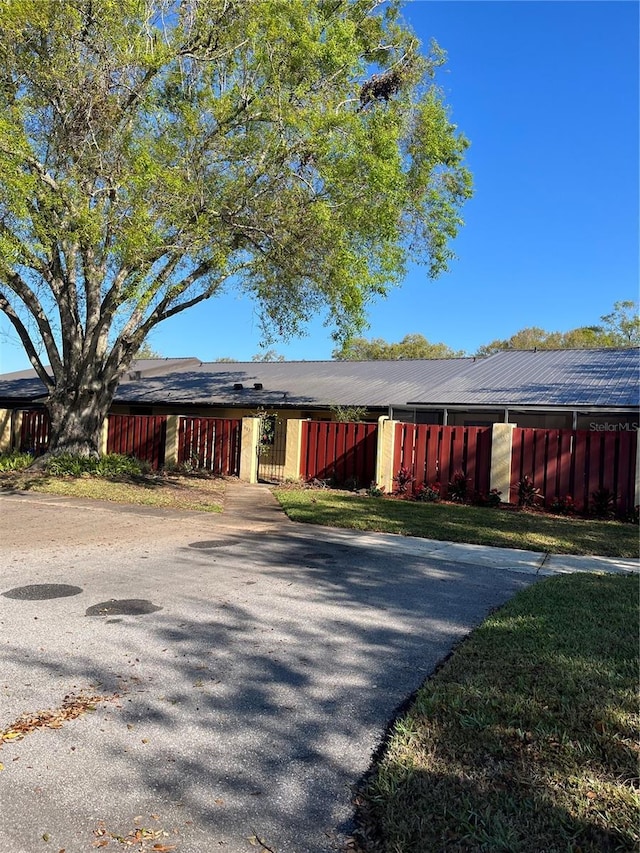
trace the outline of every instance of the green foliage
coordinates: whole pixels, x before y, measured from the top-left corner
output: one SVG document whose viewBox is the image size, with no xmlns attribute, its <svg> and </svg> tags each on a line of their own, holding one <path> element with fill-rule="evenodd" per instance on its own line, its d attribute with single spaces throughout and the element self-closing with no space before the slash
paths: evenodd
<svg viewBox="0 0 640 853">
<path fill-rule="evenodd" d="M 335 404 L 329 407 L 335 421 L 344 423 L 355 422 L 360 422 L 366 419 L 367 409 L 365 406 L 342 406 L 338 404 Z"/>
<path fill-rule="evenodd" d="M 119 454 L 107 454 L 98 458 L 68 454 L 61 454 L 47 459 L 46 468 L 47 473 L 56 476 L 72 476 L 77 477 L 85 475 L 101 476 L 107 478 L 115 478 L 123 476 L 138 476 L 148 471 L 149 467 L 147 463 L 137 459 Z"/>
<path fill-rule="evenodd" d="M 571 495 L 566 495 L 564 496 L 558 496 L 553 499 L 550 506 L 550 510 L 561 515 L 572 515 L 576 513 L 576 507 L 574 499 Z"/>
<path fill-rule="evenodd" d="M 435 503 L 441 500 L 441 484 L 436 482 L 431 484 L 423 483 L 418 485 L 414 491 L 414 498 L 416 501 L 428 503 Z"/>
<path fill-rule="evenodd" d="M 269 454 L 275 442 L 275 437 L 277 426 L 279 421 L 278 417 L 275 413 L 271 413 L 262 407 L 260 407 L 255 416 L 260 418 L 258 449 L 259 455 L 264 455 Z"/>
<path fill-rule="evenodd" d="M 251 359 L 252 362 L 285 362 L 285 356 L 277 352 L 274 348 L 270 348 L 262 352 L 254 354 Z"/>
<path fill-rule="evenodd" d="M 468 143 L 453 123 L 434 77 L 445 56 L 436 45 L 423 52 L 415 35 L 400 21 L 398 0 L 385 3 L 251 0 L 167 4 L 160 0 L 57 0 L 5 0 L 0 21 L 0 305 L 50 391 L 54 442 L 73 443 L 58 427 L 94 430 L 107 410 L 119 376 L 157 324 L 233 285 L 254 299 L 266 340 L 301 333 L 310 317 L 323 312 L 340 342 L 364 327 L 366 303 L 402 279 L 408 259 L 426 264 L 429 277 L 443 272 L 452 256 L 450 244 L 461 226 L 460 208 L 473 191 L 464 159 Z M 60 412 L 72 408 L 77 417 L 64 420 Z M 41 352 L 52 367 L 45 372 Z"/>
<path fill-rule="evenodd" d="M 640 345 L 640 318 L 638 310 L 638 303 L 630 300 L 615 301 L 612 312 L 601 317 L 602 322 L 607 333 L 613 337 L 616 346 L 635 346 Z"/>
<path fill-rule="evenodd" d="M 502 492 L 494 487 L 488 494 L 484 493 L 477 493 L 473 495 L 473 503 L 477 506 L 498 508 L 502 502 L 501 498 Z"/>
<path fill-rule="evenodd" d="M 379 486 L 376 482 L 372 482 L 366 491 L 368 497 L 380 498 L 385 496 L 386 491 L 384 486 Z"/>
<path fill-rule="evenodd" d="M 602 487 L 591 493 L 590 508 L 594 515 L 599 518 L 609 518 L 614 515 L 616 498 L 615 494 L 608 487 Z"/>
<path fill-rule="evenodd" d="M 29 467 L 34 462 L 34 456 L 29 453 L 25 453 L 18 451 L 11 451 L 11 452 L 0 454 L 0 471 L 18 471 Z"/>
<path fill-rule="evenodd" d="M 630 301 L 619 301 L 614 303 L 612 312 L 600 318 L 602 324 L 576 328 L 565 332 L 548 332 L 538 327 L 528 327 L 517 332 L 508 339 L 498 339 L 480 347 L 475 355 L 485 356 L 501 350 L 514 349 L 581 349 L 603 347 L 626 347 L 640 344 L 640 321 L 637 303 Z"/>
<path fill-rule="evenodd" d="M 539 503 L 544 499 L 539 488 L 535 487 L 532 477 L 529 475 L 524 475 L 516 484 L 518 500 L 518 506 L 523 507 L 532 507 Z"/>
<path fill-rule="evenodd" d="M 467 477 L 464 471 L 459 470 L 453 473 L 452 479 L 447 486 L 447 496 L 449 500 L 459 503 L 463 503 L 467 500 L 469 492 L 469 485 L 470 481 Z"/>
<path fill-rule="evenodd" d="M 351 338 L 331 354 L 333 358 L 339 360 L 382 360 L 451 358 L 463 356 L 464 352 L 460 350 L 454 350 L 443 343 L 430 343 L 422 334 L 408 334 L 398 343 L 389 343 L 381 338 L 375 338 L 368 340 L 362 337 Z"/>
<path fill-rule="evenodd" d="M 409 496 L 412 492 L 413 484 L 415 480 L 411 470 L 407 467 L 403 466 L 399 470 L 397 475 L 393 477 L 393 481 L 396 485 L 395 486 L 394 494 L 403 497 Z"/>
</svg>

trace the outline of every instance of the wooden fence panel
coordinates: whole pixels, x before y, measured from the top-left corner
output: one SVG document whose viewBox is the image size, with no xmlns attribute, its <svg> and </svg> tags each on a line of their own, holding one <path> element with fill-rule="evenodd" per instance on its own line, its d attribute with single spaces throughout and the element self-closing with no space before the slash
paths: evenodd
<svg viewBox="0 0 640 853">
<path fill-rule="evenodd" d="M 445 496 L 448 484 L 459 471 L 468 478 L 470 491 L 485 494 L 489 493 L 491 454 L 491 428 L 409 424 L 399 423 L 396 427 L 394 458 L 394 475 L 398 473 L 401 467 L 407 468 L 414 478 L 414 485 L 440 483 Z"/>
<path fill-rule="evenodd" d="M 108 418 L 107 453 L 118 453 L 136 458 L 148 462 L 154 470 L 163 467 L 166 441 L 166 416 L 122 415 L 111 414 Z"/>
<path fill-rule="evenodd" d="M 50 420 L 48 412 L 46 409 L 23 410 L 20 434 L 20 444 L 19 448 L 20 452 L 30 452 L 37 456 L 44 454 L 48 448 L 50 436 Z"/>
<path fill-rule="evenodd" d="M 637 433 L 630 431 L 606 432 L 515 428 L 514 432 L 511 477 L 511 502 L 517 502 L 516 483 L 527 474 L 543 495 L 545 508 L 550 508 L 556 499 L 571 496 L 577 510 L 581 512 L 589 511 L 594 493 L 607 488 L 614 499 L 615 512 L 622 517 L 628 515 L 633 509 L 637 444 Z"/>
<path fill-rule="evenodd" d="M 316 479 L 333 481 L 337 485 L 353 484 L 362 487 L 368 487 L 375 478 L 378 424 L 368 423 L 345 423 L 305 421 L 303 425 L 301 463 L 300 475 L 306 480 Z"/>
<path fill-rule="evenodd" d="M 220 476 L 235 476 L 239 475 L 242 425 L 241 419 L 202 418 L 180 417 L 178 427 L 178 464 L 183 464 L 206 470 Z"/>
</svg>

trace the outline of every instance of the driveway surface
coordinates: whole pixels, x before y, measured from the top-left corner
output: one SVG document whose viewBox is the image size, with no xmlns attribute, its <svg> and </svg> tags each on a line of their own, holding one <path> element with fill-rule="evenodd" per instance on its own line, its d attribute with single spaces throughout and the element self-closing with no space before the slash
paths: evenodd
<svg viewBox="0 0 640 853">
<path fill-rule="evenodd" d="M 37 723 L 25 738 L 5 743 L 0 753 L 0 850 L 10 853 L 86 853 L 93 850 L 174 850 L 178 853 L 273 851 L 280 853 L 320 853 L 343 849 L 353 828 L 352 787 L 365 773 L 395 711 L 461 639 L 495 607 L 535 580 L 540 571 L 514 559 L 499 568 L 481 550 L 467 552 L 466 562 L 456 562 L 418 540 L 294 525 L 279 514 L 269 494 L 261 491 L 262 511 L 254 514 L 237 489 L 225 516 L 152 510 L 31 495 L 0 496 L 0 730 L 8 729 L 22 715 L 63 708 L 64 697 L 94 697 L 93 708 L 72 719 L 53 717 L 53 728 Z"/>
</svg>

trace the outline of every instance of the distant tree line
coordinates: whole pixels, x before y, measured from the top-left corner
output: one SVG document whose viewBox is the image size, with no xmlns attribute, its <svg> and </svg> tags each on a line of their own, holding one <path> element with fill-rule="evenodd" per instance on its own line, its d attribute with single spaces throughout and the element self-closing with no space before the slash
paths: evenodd
<svg viewBox="0 0 640 853">
<path fill-rule="evenodd" d="M 583 349 L 603 347 L 624 347 L 640 345 L 640 318 L 638 314 L 638 303 L 630 300 L 622 300 L 614 303 L 612 311 L 601 316 L 599 324 L 579 327 L 566 331 L 548 331 L 536 326 L 523 328 L 508 338 L 495 340 L 481 346 L 473 353 L 454 349 L 442 342 L 430 342 L 424 335 L 417 333 L 407 334 L 398 342 L 389 342 L 379 337 L 368 339 L 364 337 L 353 337 L 332 353 L 332 359 L 354 361 L 379 360 L 456 358 L 471 355 L 482 357 L 504 350 L 543 349 Z M 285 356 L 271 348 L 251 356 L 253 362 L 285 361 Z M 138 357 L 161 357 L 144 344 Z M 220 362 L 236 362 L 236 358 L 220 357 L 213 360 Z"/>
<path fill-rule="evenodd" d="M 640 321 L 637 302 L 627 300 L 615 302 L 611 312 L 601 316 L 599 325 L 579 327 L 565 332 L 547 331 L 538 327 L 528 327 L 520 330 L 507 339 L 497 339 L 480 347 L 473 355 L 486 356 L 502 350 L 517 349 L 575 349 L 605 347 L 623 347 L 640 345 Z M 444 343 L 431 343 L 422 334 L 408 334 L 398 343 L 390 343 L 381 338 L 366 339 L 362 337 L 352 338 L 332 353 L 333 358 L 339 360 L 374 360 L 451 358 L 468 355 L 464 350 L 455 350 Z"/>
</svg>

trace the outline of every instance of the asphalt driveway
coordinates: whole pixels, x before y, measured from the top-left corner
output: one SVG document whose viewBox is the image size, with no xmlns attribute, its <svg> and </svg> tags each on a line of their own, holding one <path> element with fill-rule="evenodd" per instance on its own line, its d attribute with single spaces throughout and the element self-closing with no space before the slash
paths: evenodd
<svg viewBox="0 0 640 853">
<path fill-rule="evenodd" d="M 0 731 L 23 715 L 62 708 L 65 697 L 100 697 L 75 719 L 51 718 L 54 727 L 38 725 L 22 739 L 5 743 L 0 753 L 0 849 L 17 853 L 176 849 L 180 853 L 275 851 L 279 853 L 316 853 L 343 849 L 353 827 L 352 787 L 366 771 L 394 712 L 448 653 L 493 608 L 536 579 L 533 573 L 432 557 L 419 541 L 278 523 L 277 519 L 236 526 L 216 516 L 137 509 L 40 497 L 2 496 L 0 500 Z"/>
</svg>

